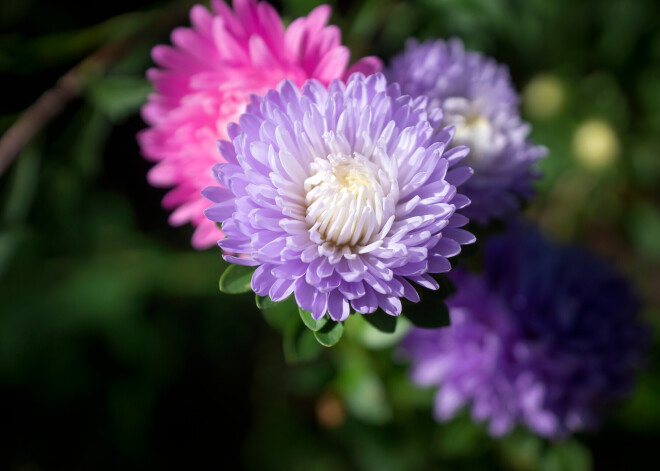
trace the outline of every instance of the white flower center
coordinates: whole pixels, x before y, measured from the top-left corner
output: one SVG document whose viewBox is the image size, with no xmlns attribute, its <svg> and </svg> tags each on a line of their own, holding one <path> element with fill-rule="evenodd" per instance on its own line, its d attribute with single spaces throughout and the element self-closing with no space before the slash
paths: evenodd
<svg viewBox="0 0 660 471">
<path fill-rule="evenodd" d="M 312 175 L 304 181 L 306 212 L 306 221 L 312 230 L 316 230 L 327 241 L 337 246 L 361 246 L 369 244 L 372 240 L 393 216 L 392 211 L 393 206 L 390 202 L 392 183 L 386 172 L 370 160 L 355 152 L 352 156 L 338 154 L 330 155 L 326 158 L 316 158 L 311 164 Z"/>
<path fill-rule="evenodd" d="M 470 147 L 470 152 L 464 163 L 469 165 L 479 161 L 490 160 L 489 157 L 497 155 L 502 149 L 506 143 L 506 138 L 496 128 L 491 121 L 482 114 L 478 103 L 461 97 L 453 97 L 445 100 L 443 104 L 443 126 L 453 125 L 456 129 L 454 137 L 451 142 L 452 146 L 464 145 Z"/>
</svg>

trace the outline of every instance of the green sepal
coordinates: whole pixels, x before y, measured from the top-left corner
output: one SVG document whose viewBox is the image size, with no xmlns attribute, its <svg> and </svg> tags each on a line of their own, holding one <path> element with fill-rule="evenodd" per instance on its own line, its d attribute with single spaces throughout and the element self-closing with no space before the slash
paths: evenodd
<svg viewBox="0 0 660 471">
<path fill-rule="evenodd" d="M 312 317 L 311 312 L 298 308 L 299 313 L 300 317 L 307 328 L 314 332 L 316 332 L 323 328 L 326 324 L 328 319 L 325 315 L 318 320 L 316 320 Z"/>
<path fill-rule="evenodd" d="M 276 330 L 282 332 L 285 328 L 291 316 L 295 316 L 295 311 L 298 309 L 293 296 L 279 302 L 274 302 L 267 296 L 263 297 L 255 294 L 255 301 L 263 316 L 267 323 Z"/>
<path fill-rule="evenodd" d="M 329 319 L 328 319 L 326 323 L 320 330 L 313 332 L 316 339 L 320 344 L 326 347 L 330 347 L 336 345 L 341 338 L 343 334 L 344 328 L 343 322 L 339 322 Z"/>
<path fill-rule="evenodd" d="M 229 294 L 239 294 L 251 291 L 251 281 L 255 268 L 253 267 L 231 264 L 226 269 L 221 276 L 219 282 L 219 288 L 221 292 Z"/>
<path fill-rule="evenodd" d="M 269 296 L 261 296 L 255 293 L 255 303 L 258 309 L 263 310 L 269 309 L 274 307 L 278 304 L 271 300 Z"/>
</svg>

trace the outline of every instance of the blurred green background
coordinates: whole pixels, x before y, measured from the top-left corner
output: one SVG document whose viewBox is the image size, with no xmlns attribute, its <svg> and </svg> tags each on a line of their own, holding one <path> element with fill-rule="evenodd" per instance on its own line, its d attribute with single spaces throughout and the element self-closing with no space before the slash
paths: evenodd
<svg viewBox="0 0 660 471">
<path fill-rule="evenodd" d="M 35 100 L 75 66 L 72 98 L 23 150 L 0 178 L 0 420 L 5 437 L 0 443 L 0 468 L 9 470 L 110 469 L 393 470 L 629 471 L 650 469 L 660 438 L 660 367 L 657 362 L 660 310 L 660 4 L 654 0 L 424 0 L 417 2 L 367 0 L 335 2 L 332 22 L 340 26 L 354 57 L 373 53 L 387 59 L 402 48 L 407 37 L 462 37 L 467 45 L 507 63 L 523 98 L 523 114 L 534 125 L 533 138 L 550 148 L 537 198 L 525 212 L 556 239 L 578 242 L 608 258 L 631 277 L 645 303 L 643 318 L 653 327 L 655 343 L 634 395 L 611 413 L 602 430 L 555 443 L 544 442 L 521 430 L 498 442 L 463 417 L 441 427 L 431 419 L 431 391 L 416 390 L 406 382 L 405 367 L 393 357 L 387 341 L 356 320 L 338 346 L 312 361 L 286 365 L 280 334 L 263 320 L 249 295 L 233 297 L 218 293 L 217 280 L 225 265 L 218 250 L 199 252 L 190 249 L 191 227 L 170 228 L 159 202 L 166 191 L 149 187 L 144 177 L 150 165 L 140 157 L 134 134 L 145 126 L 137 113 L 151 87 L 144 78 L 152 45 L 167 42 L 170 29 L 186 23 L 190 2 L 120 1 L 95 3 L 82 8 L 73 0 L 0 1 L 0 70 L 3 94 L 0 109 L 0 132 L 4 133 Z M 306 14 L 318 2 L 307 0 L 273 2 L 287 20 Z"/>
</svg>

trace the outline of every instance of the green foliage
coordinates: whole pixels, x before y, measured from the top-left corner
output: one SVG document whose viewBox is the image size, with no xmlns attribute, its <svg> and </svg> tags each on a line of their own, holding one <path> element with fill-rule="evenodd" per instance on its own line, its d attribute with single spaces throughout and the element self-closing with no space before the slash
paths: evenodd
<svg viewBox="0 0 660 471">
<path fill-rule="evenodd" d="M 13 173 L 12 173 L 4 210 L 0 215 L 0 278 L 1 280 L 24 235 L 23 227 L 36 192 L 36 184 L 42 155 L 37 145 L 32 145 L 23 151 Z"/>
<path fill-rule="evenodd" d="M 317 320 L 314 319 L 309 311 L 306 311 L 300 308 L 298 308 L 299 313 L 302 320 L 306 327 L 312 331 L 316 332 L 322 329 L 326 325 L 328 318 L 325 316 Z"/>
<path fill-rule="evenodd" d="M 648 204 L 645 204 L 634 207 L 630 213 L 629 225 L 632 239 L 634 240 L 635 244 L 643 254 L 648 256 L 655 260 L 660 260 L 660 213 L 657 209 Z"/>
<path fill-rule="evenodd" d="M 347 331 L 358 343 L 371 350 L 380 350 L 390 348 L 396 345 L 409 330 L 411 326 L 409 321 L 404 316 L 399 316 L 396 321 L 396 329 L 392 332 L 386 332 L 376 327 L 368 322 L 368 315 L 362 315 L 358 314 L 352 316 L 346 321 L 347 325 Z"/>
<path fill-rule="evenodd" d="M 268 296 L 264 297 L 255 294 L 256 300 L 256 306 L 260 309 L 263 316 L 267 323 L 277 331 L 282 332 L 287 324 L 289 319 L 298 308 L 293 297 L 290 297 L 277 303 L 273 302 Z"/>
<path fill-rule="evenodd" d="M 425 292 L 426 296 L 419 304 L 410 304 L 404 309 L 403 314 L 414 326 L 430 329 L 439 328 L 449 326 L 451 322 L 448 309 L 445 304 L 443 299 L 440 294 L 433 293 L 429 295 Z"/>
<path fill-rule="evenodd" d="M 592 459 L 588 450 L 582 445 L 575 441 L 571 440 L 560 443 L 553 446 L 547 451 L 543 457 L 538 471 L 593 471 Z"/>
<path fill-rule="evenodd" d="M 320 344 L 326 347 L 331 347 L 338 343 L 343 334 L 344 328 L 344 323 L 328 319 L 324 325 L 320 329 L 313 332 L 314 336 L 319 343 Z"/>
<path fill-rule="evenodd" d="M 582 444 L 574 439 L 570 439 L 554 442 L 547 442 L 523 430 L 517 430 L 499 443 L 499 449 L 503 460 L 515 471 L 593 471 L 594 467 L 589 450 Z"/>
<path fill-rule="evenodd" d="M 110 76 L 98 80 L 90 84 L 88 91 L 88 97 L 94 107 L 102 112 L 112 121 L 119 121 L 139 111 L 139 109 L 145 102 L 149 93 L 152 91 L 152 86 L 146 79 L 129 76 Z"/>
<path fill-rule="evenodd" d="M 254 271 L 254 267 L 230 264 L 225 270 L 221 276 L 219 282 L 219 287 L 220 291 L 229 294 L 241 294 L 251 291 L 251 281 Z"/>
<path fill-rule="evenodd" d="M 284 331 L 284 349 L 288 362 L 295 363 L 312 359 L 318 354 L 319 350 L 310 346 L 309 342 L 310 338 L 322 346 L 330 347 L 336 344 L 343 337 L 344 323 L 331 320 L 327 315 L 318 320 L 313 319 L 310 312 L 298 307 L 293 296 L 289 296 L 286 300 L 275 303 L 268 297 L 263 297 L 256 295 L 256 304 L 263 314 L 266 321 L 274 328 L 279 331 Z"/>
<path fill-rule="evenodd" d="M 358 418 L 368 423 L 381 424 L 388 422 L 392 416 L 392 409 L 387 397 L 383 382 L 376 372 L 371 359 L 366 353 L 353 344 L 347 346 L 339 360 L 340 364 L 340 371 L 336 379 L 337 388 L 341 391 L 346 401 L 347 408 Z"/>
<path fill-rule="evenodd" d="M 377 310 L 377 311 L 371 314 L 365 314 L 364 319 L 375 328 L 380 331 L 386 333 L 391 333 L 395 332 L 397 324 L 398 317 L 392 316 L 387 314 L 381 310 Z"/>
<path fill-rule="evenodd" d="M 303 323 L 299 316 L 291 315 L 288 318 L 283 335 L 283 345 L 285 358 L 288 364 L 295 364 L 309 361 L 314 359 L 320 354 L 320 342 L 317 342 L 316 332 L 309 330 Z"/>
</svg>

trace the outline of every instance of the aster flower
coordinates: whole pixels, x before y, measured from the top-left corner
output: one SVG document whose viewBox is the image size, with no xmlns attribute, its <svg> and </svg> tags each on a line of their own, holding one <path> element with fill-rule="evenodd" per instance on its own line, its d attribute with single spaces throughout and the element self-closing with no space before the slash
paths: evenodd
<svg viewBox="0 0 660 471">
<path fill-rule="evenodd" d="M 515 224 L 507 234 L 492 238 L 485 245 L 486 263 L 484 274 L 478 275 L 456 270 L 449 274 L 457 288 L 456 294 L 446 300 L 452 322 L 451 328 L 434 331 L 414 329 L 403 342 L 403 350 L 412 360 L 412 380 L 419 385 L 439 386 L 435 401 L 435 417 L 442 422 L 451 419 L 461 407 L 471 403 L 472 416 L 475 421 L 490 421 L 490 433 L 496 437 L 507 433 L 519 422 L 540 435 L 554 438 L 595 426 L 605 407 L 628 392 L 632 385 L 634 369 L 641 359 L 645 334 L 635 317 L 638 304 L 627 283 L 601 261 L 576 248 L 551 245 L 538 234 Z"/>
<path fill-rule="evenodd" d="M 352 310 L 365 314 L 381 309 L 392 316 L 401 313 L 401 296 L 417 303 L 419 297 L 411 282 L 430 289 L 439 288 L 431 273 L 445 273 L 451 268 L 447 258 L 460 253 L 461 245 L 475 241 L 471 234 L 459 228 L 469 220 L 456 212 L 470 202 L 455 189 L 472 174 L 469 168 L 454 165 L 469 152 L 463 146 L 444 151 L 451 139 L 451 128 L 435 132 L 441 113 L 427 116 L 425 99 L 402 96 L 397 85 L 389 86 L 384 76 L 353 74 L 346 85 L 335 79 L 327 89 L 318 81 L 308 80 L 300 92 L 292 81 L 285 81 L 262 98 L 253 96 L 245 114 L 227 129 L 232 142 L 221 141 L 218 146 L 227 163 L 214 166 L 215 179 L 223 186 L 206 188 L 203 194 L 215 204 L 205 211 L 211 221 L 221 222 L 226 238 L 218 243 L 227 252 L 244 256 L 225 255 L 225 259 L 237 264 L 257 266 L 252 279 L 252 290 L 277 302 L 294 293 L 298 305 L 318 319 L 328 313 L 333 320 L 344 321 Z"/>
<path fill-rule="evenodd" d="M 374 58 L 364 58 L 348 70 L 349 50 L 341 44 L 341 34 L 336 26 L 325 26 L 331 11 L 328 6 L 319 6 L 307 16 L 294 21 L 285 29 L 278 14 L 271 5 L 250 0 L 234 0 L 234 12 L 223 1 L 213 0 L 211 12 L 199 5 L 192 7 L 190 14 L 192 28 L 176 28 L 172 34 L 172 46 L 156 46 L 151 53 L 159 68 L 148 70 L 147 77 L 153 82 L 156 91 L 142 110 L 142 117 L 151 127 L 138 135 L 144 157 L 157 163 L 148 174 L 148 182 L 157 187 L 175 187 L 163 198 L 163 207 L 173 210 L 169 220 L 170 224 L 179 225 L 189 222 L 196 226 L 192 241 L 193 246 L 200 249 L 212 246 L 222 235 L 214 223 L 203 217 L 203 211 L 208 205 L 199 192 L 213 182 L 209 169 L 222 158 L 216 151 L 216 140 L 227 138 L 226 127 L 229 122 L 235 121 L 244 110 L 252 93 L 262 94 L 287 77 L 300 87 L 307 78 L 315 78 L 325 84 L 336 78 L 346 77 L 357 70 L 368 74 L 380 70 L 380 61 Z"/>
<path fill-rule="evenodd" d="M 420 44 L 413 40 L 408 43 L 405 51 L 394 58 L 387 72 L 388 80 L 400 83 L 403 92 L 414 97 L 427 95 L 429 109 L 442 108 L 444 115 L 442 126 L 452 125 L 457 128 L 452 145 L 466 145 L 472 150 L 464 163 L 474 168 L 475 174 L 461 190 L 473 201 L 465 213 L 470 219 L 484 225 L 493 218 L 501 218 L 519 208 L 519 199 L 531 197 L 533 180 L 538 176 L 532 165 L 547 153 L 546 148 L 532 145 L 528 138 L 530 126 L 519 119 L 518 98 L 506 67 L 476 52 L 466 51 L 461 40 L 453 39 L 448 42 L 430 41 Z"/>
</svg>

